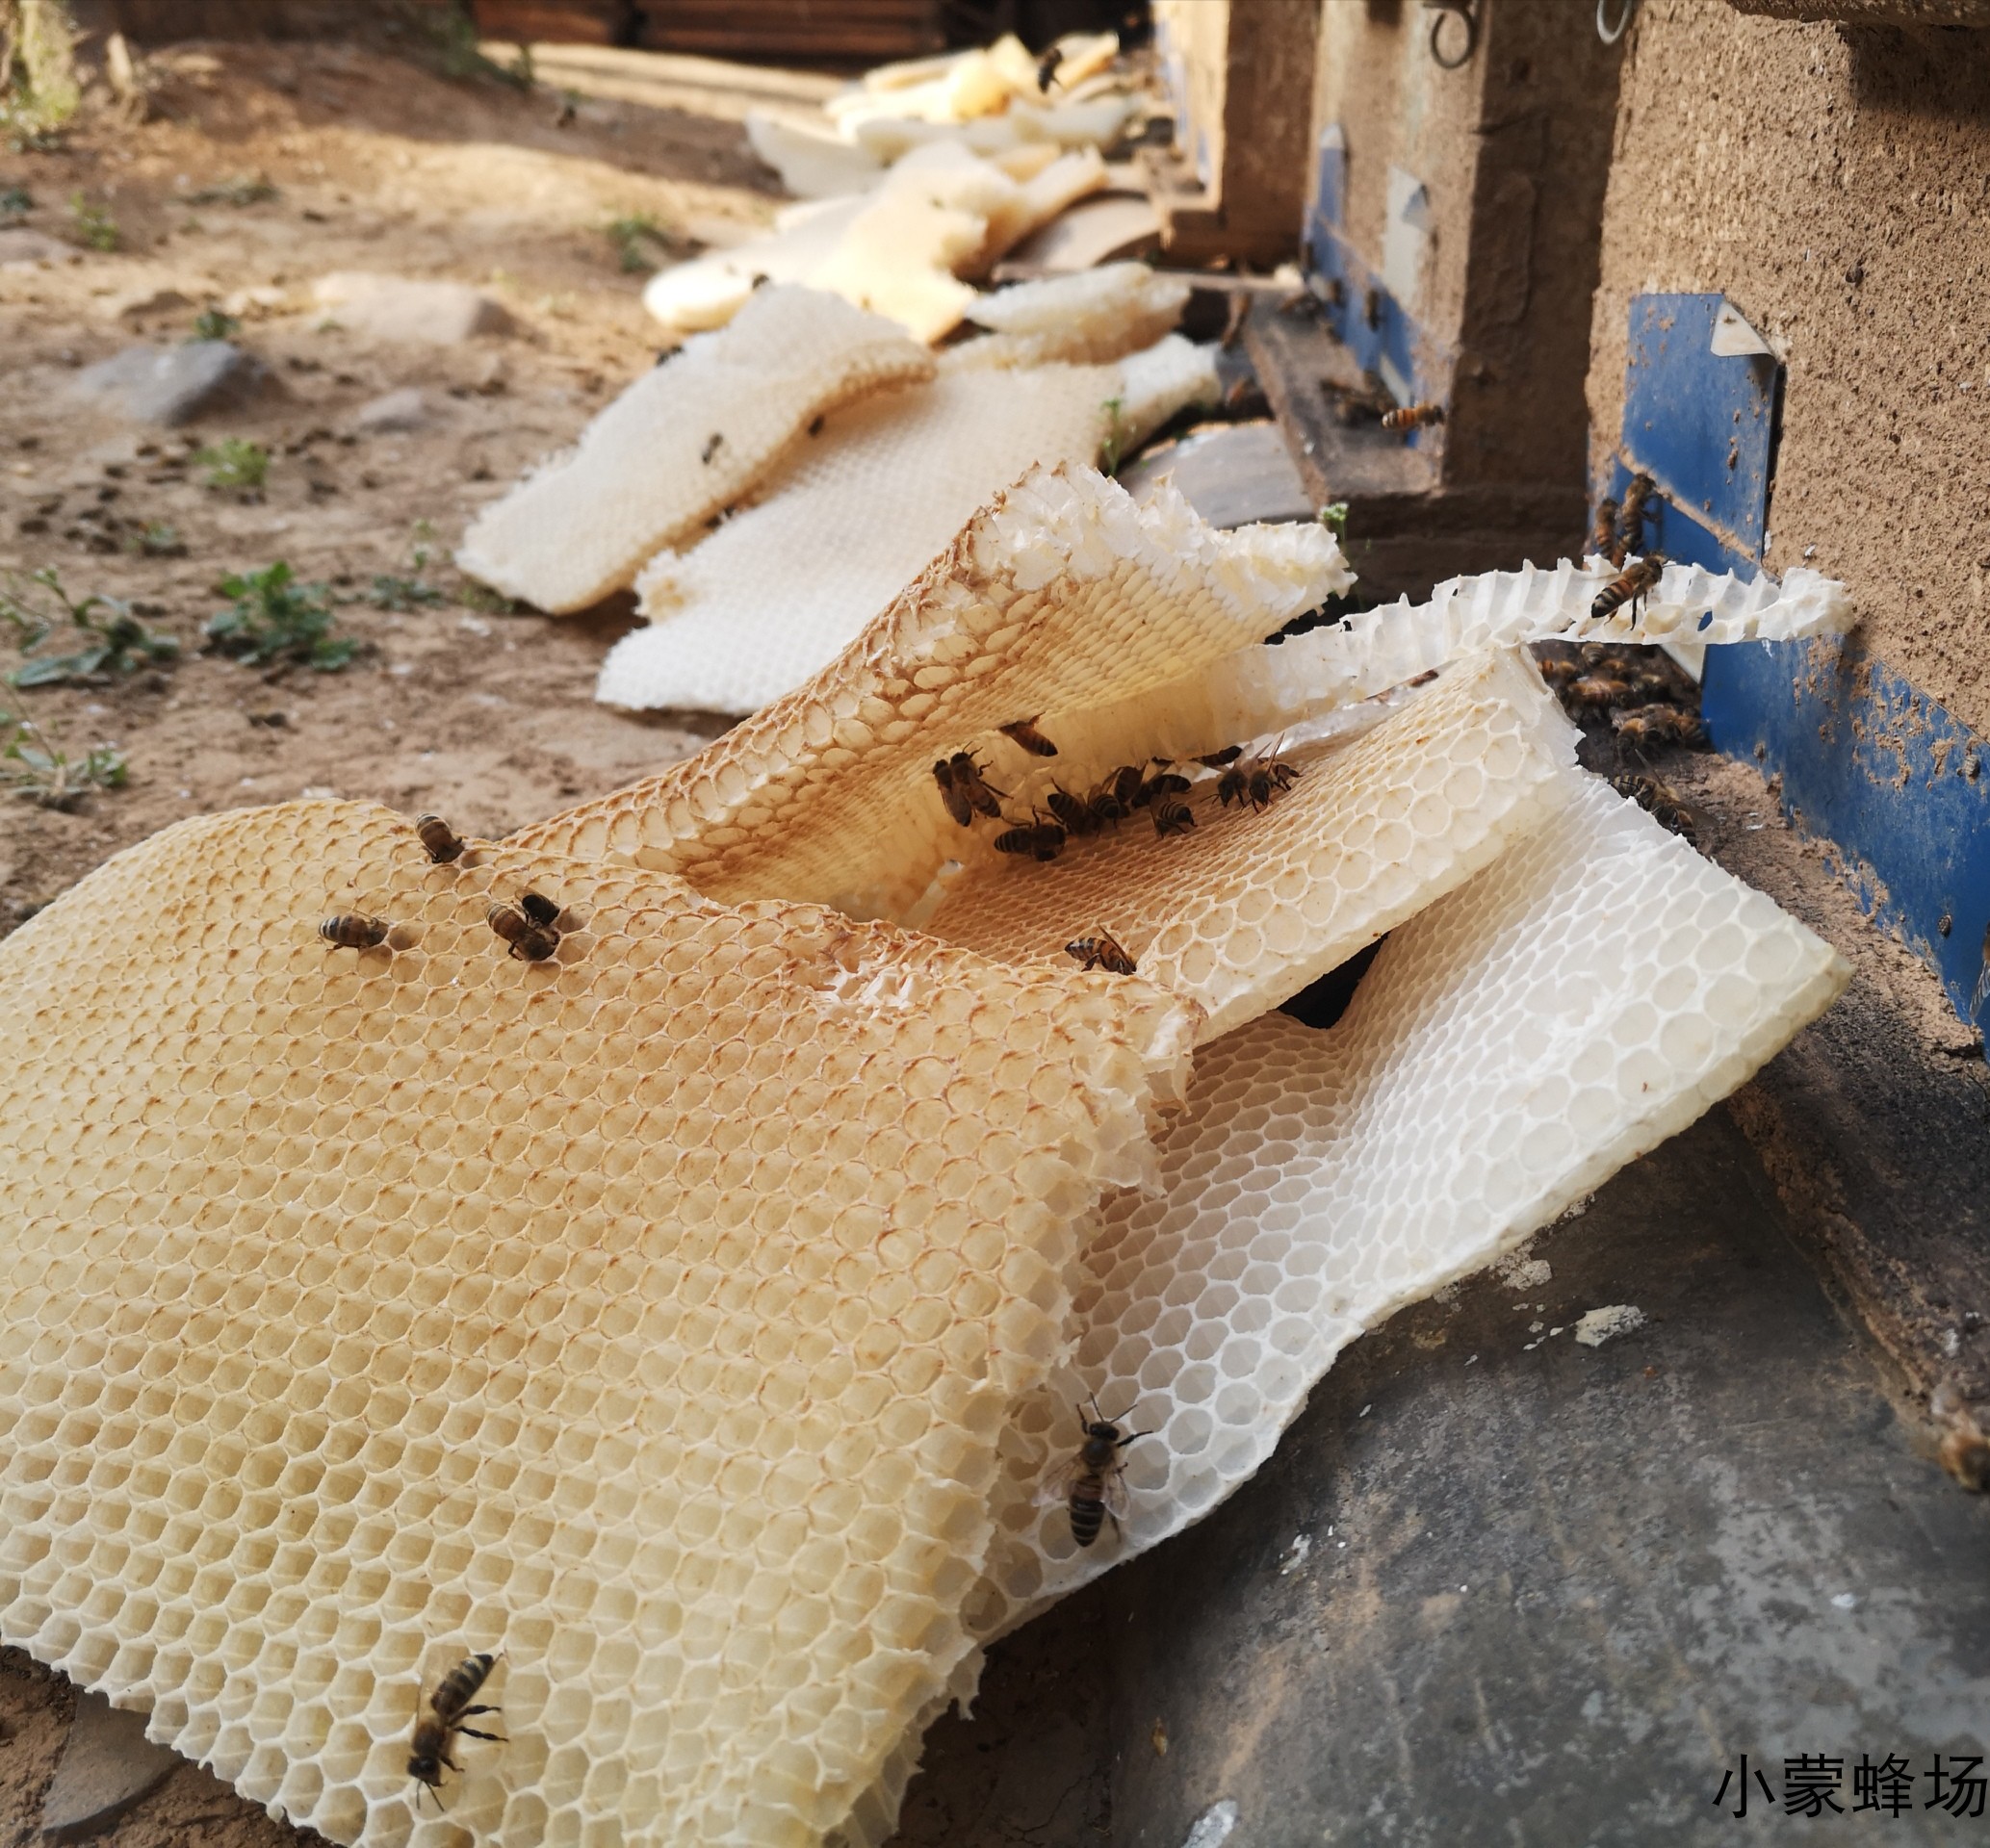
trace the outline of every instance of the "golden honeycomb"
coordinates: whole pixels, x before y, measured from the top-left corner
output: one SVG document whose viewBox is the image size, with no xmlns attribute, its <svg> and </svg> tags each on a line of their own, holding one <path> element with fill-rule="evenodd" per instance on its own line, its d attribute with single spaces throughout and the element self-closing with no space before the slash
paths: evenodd
<svg viewBox="0 0 1990 1848">
<path fill-rule="evenodd" d="M 1574 762 L 1573 729 L 1532 672 L 1504 653 L 1454 670 L 1353 743 L 1282 752 L 1300 779 L 1263 812 L 1218 801 L 1218 773 L 1188 762 L 1193 831 L 1162 838 L 1141 809 L 1108 832 L 1073 841 L 1047 865 L 995 853 L 987 823 L 962 835 L 963 867 L 920 926 L 944 938 L 1009 961 L 1059 962 L 1069 940 L 1105 928 L 1137 959 L 1141 975 L 1207 1011 L 1199 1038 L 1211 1040 L 1276 1006 L 1485 866 L 1512 840 L 1537 829 L 1569 795 L 1564 767 Z M 989 745 L 995 780 L 1020 789 L 1019 810 L 1040 802 L 1052 783 L 1083 791 L 1112 767 L 1069 754 L 1021 763 L 1021 750 L 1003 739 Z"/>
<path fill-rule="evenodd" d="M 589 424 L 574 449 L 544 464 L 473 521 L 454 557 L 461 570 L 503 592 L 556 613 L 582 608 L 632 583 L 647 559 L 741 497 L 822 412 L 885 387 L 932 376 L 932 358 L 898 326 L 820 291 L 776 285 L 759 291 L 723 331 L 694 341 L 636 380 Z"/>
<path fill-rule="evenodd" d="M 763 485 L 759 500 L 685 551 L 659 553 L 636 581 L 648 626 L 621 639 L 602 667 L 597 697 L 612 705 L 749 713 L 797 687 L 833 661 L 995 496 L 1037 464 L 1095 463 L 1108 428 L 1107 403 L 1120 390 L 1116 368 L 1059 366 L 952 376 L 876 395 L 838 412 Z"/>
<path fill-rule="evenodd" d="M 518 833 L 520 846 L 677 872 L 715 898 L 814 898 L 857 916 L 898 916 L 917 901 L 955 848 L 955 833 L 932 778 L 933 763 L 1005 722 L 1135 696 L 1262 637 L 1352 581 L 1332 537 L 1320 526 L 1212 530 L 1170 489 L 1138 507 L 1121 487 L 1086 467 L 1037 469 L 984 508 L 834 663 L 681 765 Z"/>
<path fill-rule="evenodd" d="M 452 865 L 431 864 L 408 820 L 373 806 L 326 801 L 184 822 L 113 860 L 0 946 L 10 1057 L 0 1078 L 0 1188 L 11 1206 L 0 1280 L 0 1635 L 121 1704 L 150 1710 L 150 1732 L 274 1809 L 345 1843 L 814 1843 L 898 1760 L 905 1726 L 972 1669 L 961 1612 L 988 1546 L 995 1448 L 1014 1403 L 1059 1355 L 1080 1225 L 1103 1190 L 1149 1176 L 1148 1109 L 1179 1084 L 1190 1012 L 1142 983 L 1024 969 L 801 904 L 723 906 L 654 875 L 479 843 Z M 503 1653 L 490 1686 L 508 1744 L 466 1742 L 448 1817 L 416 1818 L 405 1762 L 420 1687 L 473 1649 Z M 557 955 L 540 963 L 508 958 L 484 914 L 531 889 L 559 905 Z M 380 948 L 334 950 L 317 933 L 328 911 L 388 919 Z"/>
<path fill-rule="evenodd" d="M 1272 1013 L 1200 1052 L 1186 1108 L 1162 1136 L 1160 1190 L 1112 1197 L 1084 1251 L 1072 1362 L 1003 1432 L 1002 1542 L 971 1620 L 982 1638 L 1199 1519 L 1256 1471 L 1341 1348 L 1398 1309 L 1490 1263 L 1738 1087 L 1838 995 L 1850 970 L 1829 945 L 1589 776 L 1566 768 L 1567 797 L 1548 822 L 1389 936 L 1339 1023 L 1323 1032 Z M 1081 1553 L 1061 1510 L 1035 1506 L 1036 1486 L 1073 1443 L 1072 1402 L 1095 1393 L 1107 1415 L 1157 1433 L 1126 1451 L 1126 1529 Z"/>
</svg>

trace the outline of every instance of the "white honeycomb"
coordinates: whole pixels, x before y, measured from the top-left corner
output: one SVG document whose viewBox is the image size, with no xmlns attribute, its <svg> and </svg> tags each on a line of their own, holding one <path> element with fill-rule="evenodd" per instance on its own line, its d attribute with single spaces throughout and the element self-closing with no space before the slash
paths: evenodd
<svg viewBox="0 0 1990 1848">
<path fill-rule="evenodd" d="M 1708 862 L 1598 781 L 1569 769 L 1570 798 L 1549 823 L 1390 936 L 1337 1026 L 1322 1033 L 1269 1014 L 1199 1053 L 1187 1109 L 1163 1136 L 1160 1194 L 1114 1198 L 1084 1254 L 1072 1364 L 1004 1434 L 1003 1542 L 973 1625 L 984 1637 L 1203 1516 L 1259 1467 L 1339 1349 L 1398 1309 L 1486 1265 L 1730 1092 L 1830 1004 L 1850 974 L 1843 959 L 1771 902 Z M 1073 1442 L 1072 1399 L 1095 1393 L 1106 1414 L 1158 1433 L 1126 1451 L 1130 1511 L 1123 1544 L 1108 1530 L 1089 1553 L 1074 1548 L 1063 1511 L 1034 1506 L 1036 1486 Z"/>
<path fill-rule="evenodd" d="M 1188 278 L 1155 271 L 1144 264 L 1128 262 L 1015 285 L 980 298 L 969 311 L 969 319 L 995 331 L 944 350 L 940 359 L 942 371 L 1028 367 L 1053 363 L 1098 363 L 1121 358 L 1159 342 L 1176 326 L 1192 290 Z"/>
<path fill-rule="evenodd" d="M 841 135 L 822 116 L 794 116 L 786 112 L 756 108 L 746 111 L 742 126 L 755 156 L 777 171 L 787 192 L 797 198 L 814 199 L 842 196 L 866 191 L 881 180 L 886 167 L 877 157 Z"/>
<path fill-rule="evenodd" d="M 804 905 L 723 907 L 659 877 L 478 844 L 454 865 L 431 865 L 407 820 L 368 805 L 308 802 L 186 822 L 114 859 L 0 946 L 9 1059 L 0 1069 L 0 1637 L 149 1717 L 149 1732 L 290 1818 L 348 1844 L 814 1844 L 901 1760 L 903 1729 L 973 1669 L 960 1612 L 985 1558 L 997 1435 L 1057 1355 L 1081 1226 L 1105 1188 L 1150 1179 L 1148 1104 L 1178 1093 L 1187 1013 L 1140 982 L 1020 970 Z M 420 1686 L 472 1649 L 504 1653 L 492 1688 L 508 1744 L 466 1742 L 448 1817 L 416 1818 L 405 1765 Z M 530 887 L 563 906 L 558 956 L 539 964 L 507 959 L 484 910 Z M 336 951 L 316 931 L 329 910 L 387 918 L 384 947 Z"/>
<path fill-rule="evenodd" d="M 748 301 L 761 276 L 837 294 L 860 308 L 891 317 L 921 341 L 933 342 L 949 332 L 980 296 L 965 277 L 979 275 L 1022 238 L 1107 182 L 1105 165 L 1094 147 L 1061 153 L 1042 145 L 985 160 L 953 141 L 915 148 L 866 192 L 823 200 L 787 215 L 783 228 L 740 246 L 662 270 L 644 289 L 644 307 L 675 331 L 685 332 L 721 326 Z"/>
<path fill-rule="evenodd" d="M 645 309 L 671 331 L 685 335 L 724 326 L 764 283 L 804 284 L 813 270 L 829 255 L 866 202 L 860 194 L 788 207 L 777 214 L 774 229 L 743 243 L 662 269 L 645 286 L 642 298 Z"/>
<path fill-rule="evenodd" d="M 633 582 L 638 570 L 659 548 L 685 535 L 752 487 L 816 416 L 873 391 L 933 375 L 930 356 L 894 325 L 817 291 L 775 286 L 760 291 L 723 332 L 701 339 L 646 373 L 591 423 L 573 450 L 545 464 L 474 520 L 454 556 L 459 568 L 495 588 L 556 614 L 581 608 Z"/>
<path fill-rule="evenodd" d="M 1154 753 L 1185 757 L 1213 751 L 1235 739 L 1302 730 L 1342 706 L 1397 687 L 1483 649 L 1548 639 L 1653 640 L 1690 635 L 1701 643 L 1790 639 L 1845 631 L 1857 619 L 1845 585 L 1806 570 L 1793 570 L 1779 582 L 1765 575 L 1746 580 L 1696 567 L 1668 566 L 1634 636 L 1623 611 L 1599 620 L 1589 614 L 1595 596 L 1616 574 L 1608 569 L 1581 570 L 1564 560 L 1557 569 L 1492 573 L 1448 580 L 1422 605 L 1400 602 L 1351 615 L 1343 627 L 1325 627 L 1268 648 L 1245 648 L 1197 670 L 1167 690 L 1142 695 L 1118 707 L 1102 705 L 1067 720 L 1078 749 L 1098 756 L 1139 738 Z"/>
<path fill-rule="evenodd" d="M 836 415 L 762 487 L 757 504 L 737 513 L 687 552 L 662 552 L 636 579 L 641 610 L 652 625 L 622 639 L 604 662 L 596 696 L 610 705 L 750 713 L 791 691 L 834 661 L 974 516 L 1032 466 L 1095 462 L 1104 448 L 1130 449 L 1187 403 L 1214 396 L 1216 376 L 1206 349 L 1169 335 L 1153 352 L 1135 353 L 1116 367 L 1032 366 L 1007 373 L 943 372 L 933 384 L 875 396 Z"/>
<path fill-rule="evenodd" d="M 1054 366 L 1016 372 L 949 376 L 869 398 L 833 415 L 764 487 L 761 499 L 687 552 L 660 553 L 636 580 L 641 611 L 651 625 L 623 637 L 604 662 L 596 696 L 611 705 L 750 713 L 804 682 L 835 659 L 998 492 L 1038 464 L 1096 462 L 1120 379 L 1114 368 Z"/>
<path fill-rule="evenodd" d="M 995 158 L 1014 150 L 1046 143 L 1074 149 L 1101 146 L 1110 142 L 1139 111 L 1138 99 L 1124 91 L 1111 89 L 1102 93 L 1054 101 L 1045 108 L 1017 102 L 1001 115 L 962 123 L 931 123 L 889 112 L 854 122 L 849 131 L 854 143 L 881 162 L 894 162 L 910 151 L 943 141 L 954 141 L 984 157 Z"/>
<path fill-rule="evenodd" d="M 521 832 L 516 840 L 538 849 L 681 872 L 712 897 L 812 897 L 859 916 L 894 916 L 918 900 L 955 848 L 954 830 L 934 784 L 931 765 L 1001 723 L 1160 687 L 1265 634 L 1352 581 L 1332 537 L 1318 526 L 1212 530 L 1170 489 L 1138 507 L 1119 485 L 1083 467 L 1035 471 L 983 510 L 834 664 L 682 764 Z"/>
<path fill-rule="evenodd" d="M 1161 838 L 1143 810 L 1097 836 L 1073 840 L 1047 865 L 995 853 L 987 827 L 962 833 L 963 869 L 942 879 L 943 901 L 914 915 L 933 935 L 1008 961 L 1056 962 L 1070 940 L 1106 929 L 1137 960 L 1140 976 L 1206 1009 L 1198 1041 L 1212 1040 L 1282 1002 L 1484 867 L 1514 840 L 1537 830 L 1569 796 L 1575 732 L 1539 679 L 1507 652 L 1457 668 L 1356 741 L 1280 753 L 1302 775 L 1262 812 L 1218 802 L 1218 774 L 1191 764 L 1193 831 Z M 1112 767 L 1067 757 L 1031 760 L 1005 738 L 985 743 L 994 780 L 1020 794 L 1012 808 L 1025 813 L 1053 781 L 1082 791 Z"/>
</svg>

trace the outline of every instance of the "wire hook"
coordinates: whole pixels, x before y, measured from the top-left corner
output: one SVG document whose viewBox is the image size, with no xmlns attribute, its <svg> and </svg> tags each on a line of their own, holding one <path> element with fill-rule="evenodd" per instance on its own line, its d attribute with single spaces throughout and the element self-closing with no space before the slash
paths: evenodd
<svg viewBox="0 0 1990 1848">
<path fill-rule="evenodd" d="M 1615 44 L 1628 29 L 1638 10 L 1639 0 L 1621 0 L 1621 11 L 1615 27 L 1605 25 L 1609 0 L 1597 0 L 1595 22 L 1599 39 L 1606 45 Z"/>
<path fill-rule="evenodd" d="M 1448 71 L 1462 68 L 1475 55 L 1480 27 L 1476 0 L 1426 0 L 1426 7 L 1434 12 L 1429 41 L 1430 55 L 1439 67 Z M 1444 18 L 1455 14 L 1462 18 L 1466 35 L 1462 50 L 1455 59 L 1445 57 L 1439 43 Z"/>
</svg>

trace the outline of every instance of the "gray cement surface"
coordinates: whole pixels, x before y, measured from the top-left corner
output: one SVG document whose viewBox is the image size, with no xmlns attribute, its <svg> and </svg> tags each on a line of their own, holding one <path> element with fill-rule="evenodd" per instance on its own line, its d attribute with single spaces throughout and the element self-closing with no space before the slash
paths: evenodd
<svg viewBox="0 0 1990 1848">
<path fill-rule="evenodd" d="M 1976 1753 L 1990 1700 L 1990 1605 L 1981 1573 L 1990 1511 L 1940 1475 L 1892 1398 L 1884 1360 L 1825 1296 L 1756 1158 L 1723 1108 L 1618 1176 L 1583 1215 L 1536 1241 L 1553 1277 L 1520 1290 L 1489 1274 L 1397 1318 L 1343 1356 L 1265 1471 L 1210 1519 L 995 1650 L 977 1720 L 937 1730 L 908 1803 L 904 1842 L 1178 1848 L 1215 1804 L 1238 1805 L 1232 1846 L 1710 1843 L 1749 1823 L 1805 1843 L 1951 1842 L 1990 1826 L 1928 1809 L 1930 1756 Z M 1793 1817 L 1765 1799 L 1756 1769 L 1782 1799 L 1787 1756 L 1842 1759 L 1841 1816 Z M 1852 1774 L 1862 1756 L 1904 1758 L 1914 1778 L 1908 1813 L 1856 1812 Z M 1647 1325 L 1593 1349 L 1572 1339 L 1581 1314 L 1615 1302 L 1641 1308 Z M 1000 1791 L 990 1758 L 1047 1761 L 1045 1789 Z M 1744 1752 L 1751 1778 L 1745 1822 L 1713 1801 Z M 1104 1751 L 1082 1778 L 1084 1738 Z M 1109 1781 L 1109 1809 L 1085 1798 Z"/>
</svg>

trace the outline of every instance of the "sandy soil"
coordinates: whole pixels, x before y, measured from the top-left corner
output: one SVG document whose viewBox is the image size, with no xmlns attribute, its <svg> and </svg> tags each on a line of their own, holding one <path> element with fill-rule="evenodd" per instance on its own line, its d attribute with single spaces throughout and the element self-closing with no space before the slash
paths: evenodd
<svg viewBox="0 0 1990 1848">
<path fill-rule="evenodd" d="M 82 688 L 0 689 L 0 707 L 37 723 L 72 756 L 111 739 L 129 759 L 130 784 L 62 814 L 13 800 L 0 807 L 0 932 L 13 927 L 114 852 L 186 815 L 323 790 L 447 814 L 462 828 L 490 835 L 650 772 L 713 734 L 716 720 L 618 715 L 592 703 L 592 678 L 627 609 L 561 622 L 493 611 L 445 563 L 468 515 L 535 459 L 566 444 L 619 386 L 654 362 L 659 340 L 603 226 L 613 217 L 645 213 L 692 244 L 737 237 L 768 218 L 776 196 L 736 124 L 746 98 L 694 73 L 665 86 L 577 67 L 527 93 L 494 81 L 453 82 L 376 50 L 349 45 L 213 45 L 159 53 L 155 119 L 136 128 L 87 120 L 59 152 L 0 155 L 0 187 L 28 192 L 27 229 L 75 240 L 77 195 L 116 219 L 119 248 L 0 273 L 0 572 L 55 567 L 67 590 L 133 600 L 185 650 L 179 665 Z M 380 573 L 420 579 L 446 601 L 399 612 L 349 602 L 338 618 L 366 652 L 344 673 L 258 672 L 199 651 L 219 578 L 276 561 L 358 599 Z M 172 432 L 123 424 L 74 396 L 76 370 L 134 344 L 184 341 L 199 309 L 252 289 L 272 305 L 245 307 L 239 341 L 269 367 L 269 386 L 246 407 Z M 308 304 L 314 277 L 353 269 L 477 283 L 510 311 L 517 332 L 452 346 L 363 343 Z M 267 490 L 253 501 L 210 488 L 189 451 L 232 435 L 271 452 Z M 429 422 L 407 434 L 356 434 L 352 413 L 381 393 L 410 385 L 425 393 Z M 277 196 L 241 206 L 189 199 L 238 176 L 267 177 Z M 131 550 L 148 524 L 175 529 L 185 556 L 145 556 Z M 0 674 L 18 665 L 10 639 L 0 635 Z"/>
</svg>

